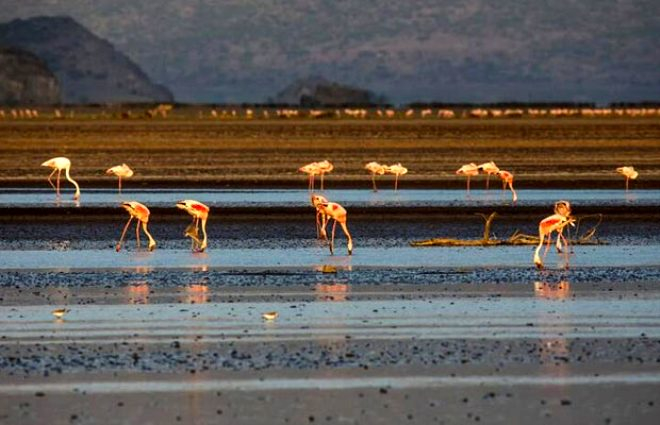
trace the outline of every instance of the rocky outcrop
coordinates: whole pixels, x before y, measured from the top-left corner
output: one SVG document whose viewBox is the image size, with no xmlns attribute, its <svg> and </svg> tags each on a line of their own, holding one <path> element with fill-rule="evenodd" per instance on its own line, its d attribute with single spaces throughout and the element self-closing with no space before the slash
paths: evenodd
<svg viewBox="0 0 660 425">
<path fill-rule="evenodd" d="M 0 25 L 0 45 L 16 47 L 29 51 L 43 60 L 58 79 L 61 90 L 62 102 L 67 103 L 119 103 L 142 102 L 173 102 L 173 96 L 165 87 L 152 83 L 144 72 L 126 56 L 117 50 L 108 42 L 98 37 L 69 17 L 36 17 L 24 20 L 18 19 Z"/>
<path fill-rule="evenodd" d="M 368 90 L 357 88 L 329 81 L 322 77 L 309 77 L 294 82 L 279 93 L 272 99 L 272 103 L 298 105 L 309 107 L 321 106 L 370 105 L 384 103 L 384 99 L 375 95 L 374 93 Z"/>
<path fill-rule="evenodd" d="M 0 105 L 46 105 L 60 103 L 60 90 L 56 77 L 48 68 L 45 62 L 29 52 L 15 48 L 0 48 Z"/>
</svg>

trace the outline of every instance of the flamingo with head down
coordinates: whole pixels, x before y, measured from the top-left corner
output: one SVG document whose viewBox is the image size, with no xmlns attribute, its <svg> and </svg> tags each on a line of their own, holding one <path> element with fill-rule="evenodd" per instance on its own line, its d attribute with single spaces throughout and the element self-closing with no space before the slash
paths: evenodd
<svg viewBox="0 0 660 425">
<path fill-rule="evenodd" d="M 119 252 L 127 230 L 133 218 L 137 218 L 136 229 L 136 238 L 137 242 L 135 246 L 140 247 L 140 224 L 142 225 L 142 229 L 149 239 L 148 247 L 149 251 L 153 251 L 156 247 L 156 243 L 152 236 L 147 229 L 150 213 L 149 209 L 144 205 L 135 201 L 122 202 L 121 206 L 129 213 L 129 219 L 124 228 L 119 241 L 116 246 L 116 251 Z"/>
<path fill-rule="evenodd" d="M 346 235 L 347 241 L 348 255 L 352 255 L 353 245 L 352 238 L 347 227 L 347 210 L 339 204 L 332 202 L 321 202 L 316 205 L 317 210 L 324 214 L 327 218 L 324 225 L 323 224 L 322 234 L 326 234 L 325 227 L 330 220 L 333 219 L 332 236 L 329 245 L 331 255 L 334 255 L 334 241 L 336 226 L 338 222 Z"/>
<path fill-rule="evenodd" d="M 574 226 L 575 218 L 571 216 L 571 207 L 569 201 L 559 201 L 555 203 L 554 214 L 543 219 L 539 224 L 539 243 L 534 254 L 534 263 L 538 269 L 542 269 L 544 265 L 539 253 L 544 241 L 544 238 L 547 237 L 547 245 L 544 255 L 544 259 L 547 254 L 550 245 L 552 232 L 557 232 L 557 238 L 556 247 L 558 252 L 562 253 L 562 239 L 568 248 L 568 241 L 563 235 L 563 229 L 568 225 Z"/>
<path fill-rule="evenodd" d="M 191 237 L 192 241 L 192 250 L 196 252 L 203 252 L 207 247 L 208 241 L 206 228 L 206 224 L 208 219 L 210 208 L 206 205 L 200 202 L 193 200 L 183 200 L 176 204 L 177 208 L 181 209 L 189 213 L 193 217 L 193 221 L 186 229 L 185 235 Z M 203 238 L 200 242 L 199 235 L 199 226 L 200 220 L 203 236 Z"/>
<path fill-rule="evenodd" d="M 499 170 L 497 173 L 500 178 L 502 179 L 503 185 L 503 190 L 506 190 L 507 183 L 512 193 L 513 201 L 514 203 L 517 202 L 518 197 L 516 192 L 514 188 L 513 187 L 513 181 L 514 177 L 512 173 L 504 170 Z"/>
<path fill-rule="evenodd" d="M 478 166 L 478 168 L 487 174 L 486 189 L 489 189 L 489 182 L 490 176 L 496 174 L 500 171 L 496 164 L 492 161 L 484 163 L 483 163 Z"/>
<path fill-rule="evenodd" d="M 68 158 L 64 157 L 57 157 L 47 160 L 40 165 L 52 168 L 53 170 L 49 176 L 48 179 L 49 184 L 56 190 L 56 194 L 59 198 L 60 194 L 60 185 L 61 171 L 65 169 L 65 175 L 66 179 L 74 185 L 76 189 L 74 196 L 74 200 L 78 200 L 80 197 L 80 188 L 77 182 L 70 176 L 70 172 L 71 162 Z M 56 185 L 51 181 L 52 176 L 57 172 L 57 176 Z"/>
</svg>

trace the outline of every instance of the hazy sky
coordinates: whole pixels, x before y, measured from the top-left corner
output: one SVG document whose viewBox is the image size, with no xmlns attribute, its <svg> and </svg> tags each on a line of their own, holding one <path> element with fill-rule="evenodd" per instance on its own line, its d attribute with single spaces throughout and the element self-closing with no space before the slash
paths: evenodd
<svg viewBox="0 0 660 425">
<path fill-rule="evenodd" d="M 169 87 L 180 101 L 263 101 L 296 79 L 309 75 L 322 75 L 332 80 L 371 89 L 397 102 L 420 100 L 461 101 L 543 100 L 592 100 L 596 101 L 660 99 L 660 0 L 577 0 L 573 1 L 467 0 L 411 0 L 396 2 L 388 0 L 296 0 L 286 1 L 240 0 L 229 1 L 191 0 L 0 0 L 0 21 L 40 15 L 68 15 L 110 42 L 140 65 L 152 79 Z"/>
</svg>

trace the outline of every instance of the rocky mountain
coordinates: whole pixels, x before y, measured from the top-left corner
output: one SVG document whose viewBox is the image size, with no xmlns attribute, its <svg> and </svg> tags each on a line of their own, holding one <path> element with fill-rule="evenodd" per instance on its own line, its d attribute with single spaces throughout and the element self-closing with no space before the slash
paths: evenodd
<svg viewBox="0 0 660 425">
<path fill-rule="evenodd" d="M 270 103 L 287 104 L 292 104 L 306 106 L 330 106 L 353 105 L 370 105 L 374 104 L 385 103 L 384 99 L 367 90 L 344 85 L 331 81 L 319 76 L 311 76 L 294 82 L 277 94 L 273 99 L 269 99 Z"/>
<path fill-rule="evenodd" d="M 60 103 L 60 90 L 56 77 L 47 67 L 46 63 L 31 53 L 17 48 L 0 48 L 0 105 L 46 105 Z"/>
<path fill-rule="evenodd" d="M 369 88 L 396 103 L 418 100 L 451 102 L 472 101 L 594 101 L 660 99 L 660 56 L 657 42 L 660 37 L 660 2 L 656 0 L 542 0 L 526 2 L 517 0 L 368 0 L 290 0 L 286 1 L 248 0 L 94 0 L 33 0 L 14 2 L 12 8 L 0 8 L 0 21 L 40 14 L 69 14 L 134 58 L 153 78 L 169 87 L 180 101 L 262 101 L 297 79 L 316 74 L 352 86 Z"/>
<path fill-rule="evenodd" d="M 164 87 L 152 83 L 144 72 L 125 55 L 115 49 L 112 44 L 96 36 L 70 17 L 38 17 L 24 20 L 18 19 L 0 25 L 0 45 L 16 47 L 29 51 L 44 61 L 57 78 L 62 92 L 62 102 L 69 103 L 169 102 L 173 100 L 171 93 Z"/>
</svg>

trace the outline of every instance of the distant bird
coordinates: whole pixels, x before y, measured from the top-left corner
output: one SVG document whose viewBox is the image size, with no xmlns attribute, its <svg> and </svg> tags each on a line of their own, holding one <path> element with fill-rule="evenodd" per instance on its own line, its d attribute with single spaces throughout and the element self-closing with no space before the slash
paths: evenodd
<svg viewBox="0 0 660 425">
<path fill-rule="evenodd" d="M 637 178 L 639 174 L 632 166 L 624 166 L 616 169 L 618 173 L 623 175 L 626 179 L 625 186 L 626 191 L 628 191 L 629 187 L 629 179 L 637 179 Z"/>
<path fill-rule="evenodd" d="M 140 224 L 142 225 L 142 229 L 149 239 L 148 250 L 152 251 L 156 248 L 156 243 L 152 236 L 148 231 L 147 226 L 149 220 L 150 212 L 146 206 L 136 201 L 127 201 L 129 202 L 124 202 L 120 205 L 129 213 L 129 219 L 124 228 L 119 241 L 116 246 L 116 251 L 119 252 L 127 230 L 133 218 L 137 218 L 136 229 L 136 233 L 137 247 L 140 248 Z"/>
<path fill-rule="evenodd" d="M 496 174 L 500 171 L 496 164 L 492 161 L 489 162 L 480 164 L 478 168 L 487 174 L 486 189 L 489 189 L 489 180 L 491 175 L 495 175 Z"/>
<path fill-rule="evenodd" d="M 373 174 L 372 175 L 372 179 L 373 191 L 376 192 L 378 191 L 376 185 L 375 176 L 377 175 L 381 175 L 385 174 L 387 166 L 379 164 L 378 162 L 369 162 L 363 167 Z"/>
<path fill-rule="evenodd" d="M 314 190 L 314 185 L 315 175 L 320 174 L 321 172 L 317 162 L 313 162 L 303 166 L 298 169 L 298 171 L 308 174 L 308 190 Z"/>
<path fill-rule="evenodd" d="M 317 163 L 316 164 L 320 174 L 321 178 L 321 186 L 320 190 L 323 191 L 324 189 L 324 174 L 326 173 L 330 173 L 334 168 L 333 164 L 326 160 L 324 160 Z"/>
<path fill-rule="evenodd" d="M 262 313 L 262 318 L 267 321 L 273 321 L 278 318 L 279 314 L 275 311 L 270 311 L 272 312 L 268 312 Z"/>
<path fill-rule="evenodd" d="M 398 179 L 400 175 L 404 175 L 408 173 L 408 169 L 404 167 L 399 163 L 396 164 L 391 166 L 387 166 L 385 171 L 387 172 L 395 175 L 395 185 L 394 190 L 397 191 L 398 189 Z"/>
<path fill-rule="evenodd" d="M 187 228 L 185 234 L 193 239 L 193 245 L 192 247 L 193 251 L 202 252 L 207 248 L 207 238 L 206 225 L 208 218 L 210 208 L 204 204 L 194 200 L 183 200 L 176 204 L 177 208 L 184 210 L 190 214 L 193 218 L 192 223 Z M 200 220 L 203 234 L 203 239 L 200 243 L 198 230 Z"/>
<path fill-rule="evenodd" d="M 469 194 L 470 188 L 470 178 L 479 174 L 479 168 L 475 163 L 471 163 L 469 164 L 464 165 L 456 171 L 457 176 L 458 175 L 462 175 L 460 174 L 467 176 L 467 191 Z"/>
<path fill-rule="evenodd" d="M 67 313 L 71 310 L 64 308 L 60 308 L 52 311 L 53 316 L 58 319 L 62 319 L 66 313 Z"/>
<path fill-rule="evenodd" d="M 52 168 L 53 170 L 49 176 L 48 179 L 49 184 L 55 189 L 58 197 L 60 196 L 60 185 L 61 171 L 65 170 L 66 179 L 74 185 L 76 189 L 74 196 L 74 200 L 78 200 L 80 197 L 80 189 L 78 183 L 70 177 L 70 172 L 71 162 L 68 158 L 64 157 L 57 157 L 47 160 L 40 165 Z M 57 183 L 55 186 L 51 180 L 56 171 L 57 173 Z"/>
<path fill-rule="evenodd" d="M 112 167 L 105 171 L 107 175 L 115 174 L 118 178 L 118 188 L 120 194 L 122 190 L 122 178 L 131 178 L 134 174 L 133 170 L 126 164 L 125 163 Z"/>
<path fill-rule="evenodd" d="M 317 238 L 327 239 L 327 236 L 325 228 L 328 217 L 318 206 L 324 203 L 329 203 L 328 199 L 321 195 L 315 194 L 313 193 L 311 196 L 311 201 L 312 205 L 316 210 L 316 222 Z"/>
<path fill-rule="evenodd" d="M 513 187 L 513 181 L 514 177 L 513 174 L 507 171 L 503 170 L 499 170 L 497 173 L 500 178 L 502 179 L 503 185 L 503 190 L 506 190 L 507 183 L 508 184 L 513 196 L 513 201 L 514 203 L 518 200 L 517 194 L 514 188 Z"/>
<path fill-rule="evenodd" d="M 543 269 L 543 262 L 539 254 L 541 248 L 545 237 L 548 237 L 544 258 L 547 253 L 551 240 L 551 233 L 557 231 L 557 238 L 556 247 L 558 252 L 561 253 L 562 249 L 561 241 L 563 240 L 565 245 L 568 246 L 568 242 L 562 233 L 564 228 L 568 225 L 574 226 L 575 219 L 571 215 L 571 207 L 569 201 L 558 201 L 555 205 L 554 214 L 543 219 L 539 224 L 539 243 L 534 254 L 534 263 L 538 269 Z"/>
<path fill-rule="evenodd" d="M 325 222 L 326 226 L 330 219 L 333 219 L 332 236 L 329 245 L 331 256 L 334 252 L 334 241 L 336 225 L 338 221 L 347 237 L 348 254 L 352 255 L 353 244 L 352 239 L 347 227 L 347 212 L 343 206 L 333 202 L 322 202 L 317 205 L 317 211 L 320 211 L 328 217 L 328 220 Z M 325 234 L 325 225 L 321 233 Z"/>
</svg>

